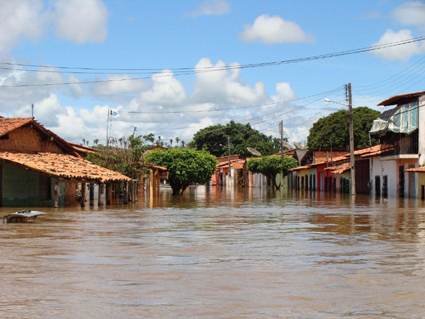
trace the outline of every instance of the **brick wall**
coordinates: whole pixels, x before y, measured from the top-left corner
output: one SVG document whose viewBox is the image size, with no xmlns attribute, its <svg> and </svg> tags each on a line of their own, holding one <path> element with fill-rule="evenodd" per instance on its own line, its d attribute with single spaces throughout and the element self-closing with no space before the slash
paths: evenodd
<svg viewBox="0 0 425 319">
<path fill-rule="evenodd" d="M 62 149 L 53 141 L 49 138 L 43 141 L 42 137 L 41 132 L 35 129 L 30 126 L 26 126 L 13 131 L 8 134 L 9 138 L 7 139 L 0 139 L 0 150 L 12 151 L 31 152 L 43 152 L 64 153 Z"/>
</svg>

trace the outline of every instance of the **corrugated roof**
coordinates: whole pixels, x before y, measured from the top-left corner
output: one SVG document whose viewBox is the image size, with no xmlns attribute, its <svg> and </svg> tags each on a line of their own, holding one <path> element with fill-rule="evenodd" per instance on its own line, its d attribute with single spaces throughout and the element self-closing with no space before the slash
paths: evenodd
<svg viewBox="0 0 425 319">
<path fill-rule="evenodd" d="M 379 103 L 378 106 L 387 106 L 392 105 L 401 104 L 408 100 L 412 98 L 418 97 L 425 94 L 425 91 L 418 91 L 420 92 L 409 93 L 400 95 L 396 95 L 385 100 Z"/>
<path fill-rule="evenodd" d="M 4 152 L 0 152 L 0 161 L 2 161 L 16 165 L 22 166 L 31 170 L 51 176 L 69 179 L 85 180 L 90 182 L 103 183 L 118 181 L 131 181 L 130 178 L 122 174 L 102 167 L 94 164 L 81 158 L 66 154 L 48 153 L 44 152 L 36 153 L 26 153 Z"/>
</svg>

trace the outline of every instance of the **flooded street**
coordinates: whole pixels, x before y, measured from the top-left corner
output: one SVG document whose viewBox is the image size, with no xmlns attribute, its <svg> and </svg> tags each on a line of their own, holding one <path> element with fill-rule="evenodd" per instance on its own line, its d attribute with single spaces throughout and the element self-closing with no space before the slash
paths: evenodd
<svg viewBox="0 0 425 319">
<path fill-rule="evenodd" d="M 307 193 L 282 195 L 267 190 L 251 189 L 230 193 L 227 189 L 198 187 L 187 192 L 182 198 L 171 196 L 170 190 L 163 190 L 158 198 L 126 207 L 71 209 L 47 209 L 48 214 L 29 224 L 0 224 L 0 318 L 317 318 L 425 318 L 425 205 L 422 201 L 392 199 L 380 202 L 358 195 L 354 203 L 349 195 L 323 198 L 323 194 Z M 4 207 L 0 212 L 1 217 L 15 209 Z"/>
</svg>

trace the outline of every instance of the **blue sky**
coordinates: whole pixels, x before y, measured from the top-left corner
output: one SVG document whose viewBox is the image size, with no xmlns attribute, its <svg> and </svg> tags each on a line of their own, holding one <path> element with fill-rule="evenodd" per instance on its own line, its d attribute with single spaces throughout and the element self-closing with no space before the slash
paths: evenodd
<svg viewBox="0 0 425 319">
<path fill-rule="evenodd" d="M 345 104 L 343 84 L 352 83 L 354 106 L 366 106 L 384 111 L 376 104 L 393 95 L 424 90 L 422 69 L 425 50 L 425 41 L 370 52 L 299 63 L 251 68 L 238 68 L 242 65 L 288 60 L 367 47 L 425 36 L 425 2 L 385 0 L 371 1 L 354 1 L 196 0 L 190 1 L 160 0 L 156 1 L 92 0 L 0 0 L 0 107 L 2 116 L 31 116 L 31 104 L 34 104 L 34 115 L 39 122 L 69 141 L 79 143 L 84 140 L 105 142 L 107 113 L 110 108 L 120 115 L 113 117 L 109 135 L 117 138 L 130 135 L 134 130 L 141 135 L 153 133 L 167 142 L 177 137 L 188 142 L 199 129 L 211 125 L 233 121 L 250 124 L 267 135 L 277 135 L 279 121 L 283 120 L 285 132 L 292 142 L 305 142 L 310 128 L 317 119 L 344 107 L 324 102 L 324 97 Z M 204 68 L 221 67 L 224 71 L 198 72 Z M 178 74 L 177 68 L 189 68 L 191 74 Z"/>
</svg>

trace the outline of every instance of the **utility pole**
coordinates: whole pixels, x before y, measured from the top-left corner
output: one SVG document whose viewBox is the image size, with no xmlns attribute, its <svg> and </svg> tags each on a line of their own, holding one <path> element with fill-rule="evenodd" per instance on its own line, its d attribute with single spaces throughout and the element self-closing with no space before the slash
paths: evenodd
<svg viewBox="0 0 425 319">
<path fill-rule="evenodd" d="M 106 148 L 110 147 L 109 146 L 109 136 L 108 132 L 109 128 L 109 121 L 110 111 L 108 108 L 107 113 L 107 117 L 106 132 Z"/>
<path fill-rule="evenodd" d="M 351 83 L 349 83 L 345 86 L 347 99 L 348 100 L 349 116 L 349 121 L 350 143 L 350 156 L 351 176 L 351 195 L 356 195 L 355 171 L 355 167 L 354 146 L 354 139 L 353 122 L 352 101 Z"/>
<path fill-rule="evenodd" d="M 229 175 L 229 183 L 230 185 L 231 169 L 230 165 L 231 161 L 230 146 L 230 137 L 228 137 L 228 161 L 229 173 L 228 177 Z"/>
<path fill-rule="evenodd" d="M 283 119 L 279 124 L 280 139 L 280 143 L 281 161 L 281 179 L 280 184 L 281 190 L 283 187 Z"/>
</svg>

